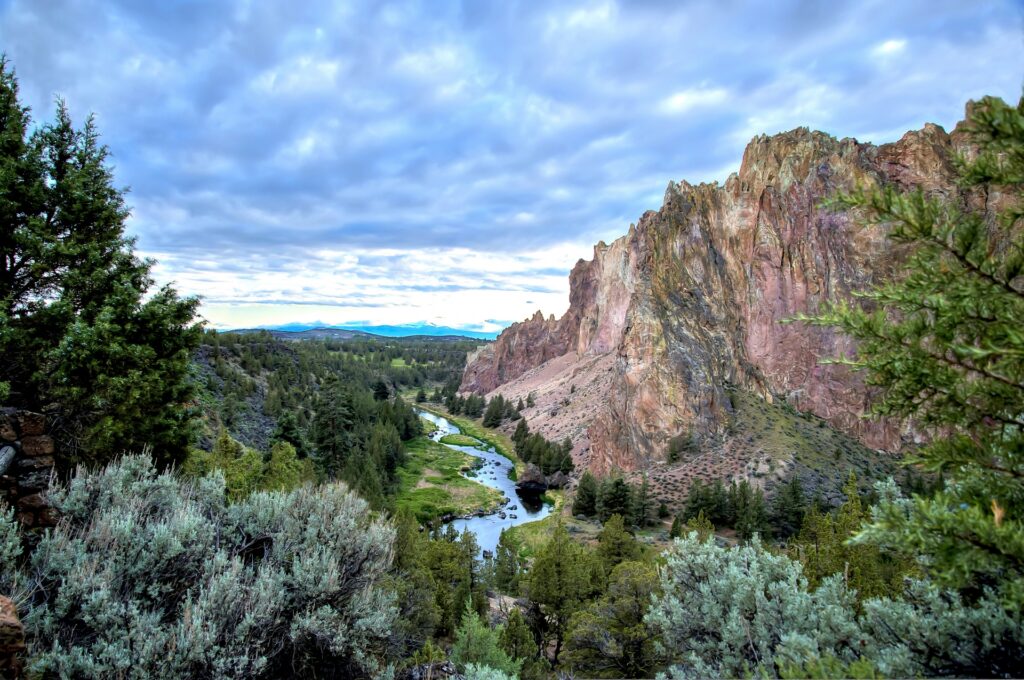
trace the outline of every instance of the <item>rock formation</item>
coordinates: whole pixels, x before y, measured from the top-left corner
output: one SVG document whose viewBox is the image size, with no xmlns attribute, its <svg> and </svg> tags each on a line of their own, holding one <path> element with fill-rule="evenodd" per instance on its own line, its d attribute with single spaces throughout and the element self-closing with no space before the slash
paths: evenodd
<svg viewBox="0 0 1024 680">
<path fill-rule="evenodd" d="M 19 618 L 13 602 L 8 597 L 0 596 L 0 676 L 14 678 L 20 677 L 22 663 L 20 657 L 25 653 L 25 638 L 23 625 Z"/>
<path fill-rule="evenodd" d="M 824 301 L 844 300 L 897 270 L 902 255 L 880 228 L 862 228 L 851 215 L 822 206 L 822 199 L 859 185 L 893 185 L 900 189 L 915 187 L 963 201 L 978 199 L 958 195 L 953 180 L 952 155 L 967 148 L 963 136 L 930 124 L 890 144 L 875 146 L 802 128 L 773 136 L 756 137 L 746 148 L 740 168 L 722 184 L 669 183 L 661 210 L 648 212 L 612 245 L 597 244 L 592 261 L 579 261 L 571 273 L 570 309 L 558 320 L 540 315 L 513 325 L 468 360 L 461 389 L 515 399 L 534 393 L 536 405 L 525 412 L 530 428 L 555 441 L 571 436 L 577 465 L 601 472 L 653 469 L 663 462 L 670 438 L 681 434 L 721 447 L 735 413 L 736 390 L 816 416 L 873 449 L 896 451 L 912 433 L 897 423 L 863 419 L 869 393 L 857 376 L 842 366 L 820 364 L 822 358 L 849 354 L 851 342 L 831 330 L 781 322 L 799 312 L 814 313 Z M 743 474 L 761 465 L 731 471 Z"/>
</svg>

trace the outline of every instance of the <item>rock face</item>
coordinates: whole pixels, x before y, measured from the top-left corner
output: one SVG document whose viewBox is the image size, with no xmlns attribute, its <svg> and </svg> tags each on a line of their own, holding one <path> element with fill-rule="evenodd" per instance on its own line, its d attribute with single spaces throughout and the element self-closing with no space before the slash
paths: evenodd
<svg viewBox="0 0 1024 680">
<path fill-rule="evenodd" d="M 579 261 L 571 273 L 570 308 L 559 321 L 539 315 L 512 326 L 468 360 L 462 390 L 501 394 L 514 399 L 533 393 L 537 404 L 525 413 L 531 428 L 554 440 L 572 436 L 576 463 L 600 473 L 645 469 L 664 459 L 669 438 L 683 433 L 708 441 L 723 437 L 733 408 L 730 390 L 741 389 L 819 417 L 873 449 L 897 450 L 911 434 L 895 423 L 862 419 L 869 394 L 858 377 L 841 366 L 820 365 L 820 359 L 850 353 L 851 342 L 831 330 L 781 322 L 799 312 L 815 313 L 823 302 L 845 299 L 898 269 L 903 253 L 886 239 L 884 229 L 856 227 L 854 216 L 822 206 L 822 199 L 857 185 L 892 185 L 901 189 L 915 187 L 963 201 L 978 199 L 958 195 L 953 180 L 952 155 L 967 148 L 961 135 L 930 124 L 889 145 L 875 146 L 804 129 L 755 138 L 745 150 L 740 169 L 722 184 L 669 183 L 661 210 L 648 212 L 612 245 L 597 244 L 592 261 Z"/>
</svg>

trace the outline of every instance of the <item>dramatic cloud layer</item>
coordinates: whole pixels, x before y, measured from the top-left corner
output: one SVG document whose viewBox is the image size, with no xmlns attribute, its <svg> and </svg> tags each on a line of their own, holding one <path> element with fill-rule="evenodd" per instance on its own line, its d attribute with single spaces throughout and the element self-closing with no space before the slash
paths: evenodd
<svg viewBox="0 0 1024 680">
<path fill-rule="evenodd" d="M 965 100 L 987 94 L 1018 98 L 1024 61 L 1021 12 L 1014 1 L 666 2 L 503 2 L 426 0 L 421 3 L 221 1 L 0 0 L 0 38 L 21 79 L 23 95 L 41 120 L 50 117 L 54 93 L 63 95 L 78 118 L 93 110 L 114 156 L 118 180 L 131 186 L 132 223 L 141 250 L 159 259 L 158 277 L 204 299 L 204 313 L 215 325 L 234 326 L 302 320 L 390 322 L 424 321 L 490 329 L 539 309 L 560 315 L 567 304 L 567 271 L 597 240 L 617 237 L 646 209 L 657 208 L 668 179 L 721 180 L 735 168 L 749 137 L 804 125 L 882 143 L 930 120 L 950 127 L 962 114 Z"/>
</svg>

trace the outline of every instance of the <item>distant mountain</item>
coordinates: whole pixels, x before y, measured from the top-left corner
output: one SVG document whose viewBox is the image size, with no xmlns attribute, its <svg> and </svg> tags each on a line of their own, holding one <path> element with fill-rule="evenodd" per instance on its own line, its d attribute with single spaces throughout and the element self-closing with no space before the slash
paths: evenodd
<svg viewBox="0 0 1024 680">
<path fill-rule="evenodd" d="M 258 328 L 236 329 L 224 332 L 233 333 L 247 333 L 263 331 L 269 331 L 276 337 L 284 339 L 349 339 L 357 337 L 399 337 L 406 338 L 425 337 L 441 339 L 452 339 L 467 338 L 479 340 L 494 340 L 497 336 L 496 332 L 488 333 L 427 324 L 383 325 L 324 326 L 313 324 L 290 323 L 276 326 L 267 326 Z"/>
</svg>

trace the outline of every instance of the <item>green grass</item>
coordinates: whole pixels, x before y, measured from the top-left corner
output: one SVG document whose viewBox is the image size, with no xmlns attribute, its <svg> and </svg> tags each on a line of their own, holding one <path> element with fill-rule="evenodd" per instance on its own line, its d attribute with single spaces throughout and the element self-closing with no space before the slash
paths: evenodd
<svg viewBox="0 0 1024 680">
<path fill-rule="evenodd" d="M 432 421 L 428 420 L 425 418 L 421 418 L 421 423 L 423 430 L 423 434 L 428 437 L 439 429 L 437 425 Z"/>
<path fill-rule="evenodd" d="M 463 434 L 447 434 L 440 438 L 440 443 L 461 446 L 480 447 L 482 444 L 480 440 Z"/>
<path fill-rule="evenodd" d="M 466 478 L 459 473 L 474 464 L 474 457 L 420 436 L 406 444 L 407 460 L 398 470 L 399 488 L 395 501 L 396 509 L 407 509 L 421 522 L 426 523 L 448 514 L 459 516 L 482 510 L 489 512 L 497 510 L 502 498 L 501 492 Z"/>
<path fill-rule="evenodd" d="M 404 358 L 400 357 L 391 359 L 391 367 L 404 367 L 408 365 Z"/>
</svg>

